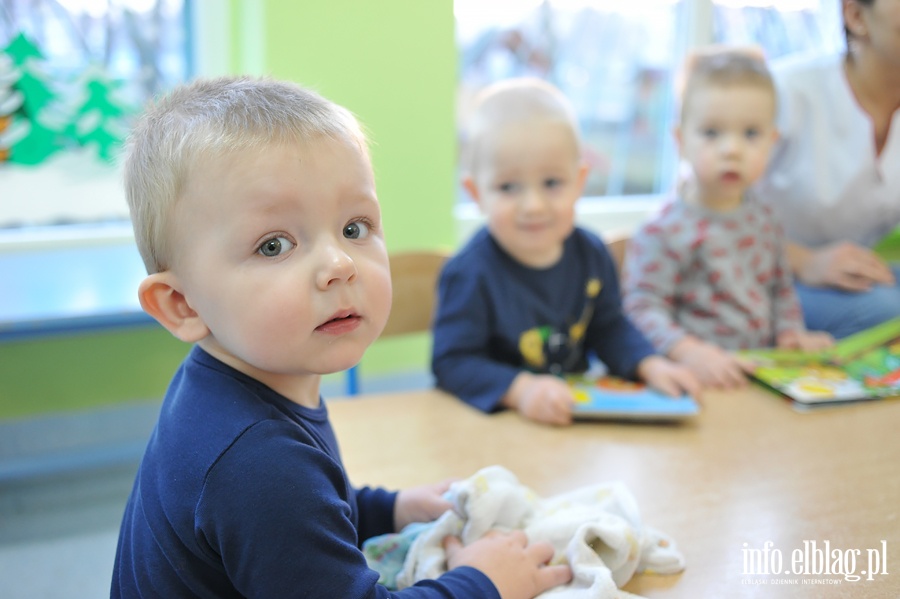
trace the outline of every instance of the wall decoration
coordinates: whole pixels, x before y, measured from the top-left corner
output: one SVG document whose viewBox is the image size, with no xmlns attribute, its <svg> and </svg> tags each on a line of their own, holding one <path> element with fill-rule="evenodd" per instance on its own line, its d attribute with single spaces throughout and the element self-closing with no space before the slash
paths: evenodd
<svg viewBox="0 0 900 599">
<path fill-rule="evenodd" d="M 21 108 L 24 100 L 23 94 L 13 87 L 20 76 L 12 61 L 7 55 L 0 53 L 0 163 L 8 160 L 12 143 L 21 137 L 13 127 L 13 113 Z"/>
<path fill-rule="evenodd" d="M 64 139 L 58 121 L 54 119 L 53 106 L 58 100 L 58 95 L 53 89 L 53 83 L 41 68 L 45 59 L 40 49 L 20 32 L 2 51 L 12 66 L 5 71 L 11 112 L 3 115 L 6 122 L 5 131 L 12 132 L 7 137 L 8 146 L 4 148 L 9 162 L 31 165 L 39 164 L 64 146 Z"/>
<path fill-rule="evenodd" d="M 128 130 L 127 118 L 136 112 L 117 97 L 117 91 L 123 83 L 114 80 L 98 66 L 90 66 L 73 81 L 53 81 L 43 70 L 45 58 L 39 47 L 20 32 L 0 54 L 5 57 L 6 69 L 0 68 L 0 137 L 0 146 L 4 151 L 4 159 L 12 163 L 35 165 L 46 161 L 51 155 L 60 150 L 87 147 L 94 149 L 98 157 L 109 162 L 114 160 Z M 56 88 L 67 90 L 65 100 Z"/>
<path fill-rule="evenodd" d="M 190 0 L 105 0 L 101 1 L 1 0 L 0 5 L 0 243 L 36 228 L 59 227 L 63 236 L 66 230 L 104 230 L 107 223 L 117 227 L 129 219 L 122 189 L 120 157 L 124 139 L 138 110 L 150 99 L 192 76 L 195 11 L 205 12 L 207 4 Z"/>
<path fill-rule="evenodd" d="M 136 110 L 126 108 L 124 103 L 118 98 L 117 92 L 123 83 L 111 79 L 99 69 L 89 69 L 79 82 L 79 86 L 84 90 L 83 99 L 78 105 L 67 128 L 69 134 L 80 146 L 95 147 L 98 157 L 111 162 L 116 158 L 128 131 L 128 124 L 126 120 Z"/>
</svg>

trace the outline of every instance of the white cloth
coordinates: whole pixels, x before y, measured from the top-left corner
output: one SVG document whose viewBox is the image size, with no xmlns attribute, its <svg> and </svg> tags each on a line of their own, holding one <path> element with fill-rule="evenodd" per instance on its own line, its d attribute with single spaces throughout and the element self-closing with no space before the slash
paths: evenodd
<svg viewBox="0 0 900 599">
<path fill-rule="evenodd" d="M 889 136 L 880 156 L 876 156 L 872 120 L 858 104 L 843 71 L 843 56 L 836 56 L 792 58 L 774 62 L 772 68 L 778 92 L 778 127 L 781 135 L 765 175 L 758 186 L 762 200 L 769 202 L 784 227 L 789 240 L 812 247 L 817 247 L 841 240 L 849 240 L 870 248 L 900 222 L 900 111 L 894 112 Z"/>
<path fill-rule="evenodd" d="M 397 578 L 399 588 L 405 588 L 422 579 L 436 578 L 446 571 L 446 555 L 441 541 L 448 535 L 458 535 L 465 546 L 492 530 L 524 530 L 530 542 L 548 541 L 556 551 L 551 563 L 568 563 L 573 571 L 573 581 L 538 596 L 547 599 L 599 599 L 635 597 L 618 589 L 637 572 L 676 573 L 684 570 L 684 559 L 672 540 L 658 531 L 642 525 L 635 500 L 622 483 L 597 484 L 554 497 L 543 499 L 521 484 L 513 474 L 498 465 L 481 470 L 468 479 L 453 484 L 447 496 L 455 507 L 418 536 L 409 549 L 402 569 Z"/>
</svg>

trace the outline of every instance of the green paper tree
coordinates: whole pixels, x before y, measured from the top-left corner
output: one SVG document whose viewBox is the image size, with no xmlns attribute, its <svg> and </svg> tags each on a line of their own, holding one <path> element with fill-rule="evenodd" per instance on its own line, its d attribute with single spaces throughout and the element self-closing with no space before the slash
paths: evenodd
<svg viewBox="0 0 900 599">
<path fill-rule="evenodd" d="M 13 87 L 19 77 L 18 73 L 9 57 L 0 53 L 0 162 L 6 162 L 9 158 L 11 144 L 16 140 L 15 131 L 12 125 L 13 113 L 22 106 L 24 99 L 22 94 Z"/>
<path fill-rule="evenodd" d="M 7 95 L 18 98 L 17 94 L 21 95 L 21 102 L 15 102 L 15 106 L 9 114 L 3 116 L 5 123 L 3 131 L 15 130 L 16 134 L 6 149 L 8 162 L 32 165 L 38 164 L 63 147 L 64 141 L 59 128 L 52 125 L 52 108 L 58 97 L 53 91 L 49 79 L 40 68 L 41 63 L 45 61 L 44 54 L 21 32 L 1 51 L 13 65 L 12 73 L 7 72 L 8 80 L 14 81 L 7 89 Z"/>
<path fill-rule="evenodd" d="M 68 126 L 67 131 L 81 146 L 95 146 L 99 157 L 108 161 L 114 160 L 127 132 L 126 120 L 127 112 L 115 96 L 121 83 L 109 80 L 104 74 L 97 71 L 91 71 L 84 81 L 85 99 L 76 110 L 74 121 Z"/>
<path fill-rule="evenodd" d="M 21 31 L 11 41 L 4 51 L 13 61 L 14 65 L 21 68 L 27 64 L 30 60 L 45 61 L 46 58 L 36 45 L 29 40 Z"/>
</svg>

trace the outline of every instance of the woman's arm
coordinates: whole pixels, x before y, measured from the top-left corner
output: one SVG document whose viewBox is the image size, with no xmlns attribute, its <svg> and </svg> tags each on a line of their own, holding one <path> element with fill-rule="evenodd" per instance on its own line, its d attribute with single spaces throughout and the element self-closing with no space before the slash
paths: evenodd
<svg viewBox="0 0 900 599">
<path fill-rule="evenodd" d="M 816 249 L 812 249 L 796 243 L 787 243 L 788 261 L 796 279 L 807 285 L 817 287 L 833 287 L 849 291 L 866 291 L 874 284 L 894 285 L 894 276 L 888 265 L 870 249 L 846 241 L 839 242 Z"/>
</svg>

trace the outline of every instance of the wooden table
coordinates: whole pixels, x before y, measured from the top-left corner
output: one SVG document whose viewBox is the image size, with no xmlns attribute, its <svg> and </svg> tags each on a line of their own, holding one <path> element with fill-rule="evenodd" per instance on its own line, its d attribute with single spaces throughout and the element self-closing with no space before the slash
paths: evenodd
<svg viewBox="0 0 900 599">
<path fill-rule="evenodd" d="M 580 423 L 568 428 L 553 428 L 531 423 L 510 412 L 487 416 L 438 391 L 405 392 L 392 395 L 372 395 L 328 404 L 352 482 L 400 488 L 452 477 L 464 478 L 487 465 L 502 464 L 543 497 L 611 479 L 623 481 L 635 496 L 645 523 L 672 535 L 687 559 L 687 570 L 675 576 L 636 575 L 624 589 L 646 597 L 711 598 L 754 597 L 900 597 L 900 399 L 827 408 L 811 413 L 798 413 L 784 400 L 754 387 L 740 392 L 707 394 L 702 414 L 692 422 L 679 425 L 605 423 Z M 872 580 L 848 581 L 843 577 L 808 574 L 763 575 L 763 563 L 790 569 L 795 549 L 813 573 L 812 549 L 825 550 L 839 550 L 844 564 L 859 550 L 855 571 L 867 570 L 868 549 L 886 562 Z M 825 579 L 840 580 L 839 585 L 805 584 Z"/>
</svg>

